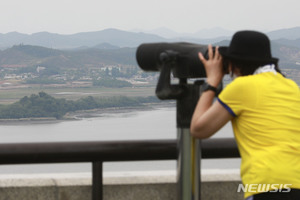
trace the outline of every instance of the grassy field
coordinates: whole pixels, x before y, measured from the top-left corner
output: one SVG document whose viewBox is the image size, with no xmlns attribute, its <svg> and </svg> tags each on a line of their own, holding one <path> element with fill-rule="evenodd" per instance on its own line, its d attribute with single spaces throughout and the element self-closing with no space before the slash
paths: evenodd
<svg viewBox="0 0 300 200">
<path fill-rule="evenodd" d="M 118 96 L 141 96 L 145 97 L 150 96 L 155 96 L 155 86 L 149 86 L 147 87 L 143 87 L 121 88 L 103 88 L 95 87 L 79 88 L 81 87 L 73 88 L 66 88 L 58 87 L 60 88 L 50 87 L 39 87 L 17 88 L 0 88 L 0 104 L 9 104 L 17 101 L 25 96 L 29 96 L 32 94 L 37 94 L 42 91 L 47 93 L 52 96 L 56 98 L 64 98 L 70 100 L 76 100 L 82 97 L 91 96 L 95 97 Z"/>
</svg>

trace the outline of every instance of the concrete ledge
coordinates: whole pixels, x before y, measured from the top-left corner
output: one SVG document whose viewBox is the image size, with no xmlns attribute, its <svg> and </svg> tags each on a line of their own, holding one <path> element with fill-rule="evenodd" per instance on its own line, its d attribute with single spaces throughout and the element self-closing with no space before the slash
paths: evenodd
<svg viewBox="0 0 300 200">
<path fill-rule="evenodd" d="M 26 200 L 91 200 L 91 173 L 76 173 L 74 174 L 39 174 L 17 175 L 0 175 L 0 200 L 17 200 L 19 199 Z M 177 189 L 176 186 L 176 171 L 152 171 L 150 172 L 116 172 L 104 174 L 104 200 L 141 200 L 176 200 Z M 239 170 L 202 170 L 202 186 L 201 190 L 202 200 L 210 200 L 243 199 L 243 194 L 236 192 L 240 179 Z"/>
</svg>

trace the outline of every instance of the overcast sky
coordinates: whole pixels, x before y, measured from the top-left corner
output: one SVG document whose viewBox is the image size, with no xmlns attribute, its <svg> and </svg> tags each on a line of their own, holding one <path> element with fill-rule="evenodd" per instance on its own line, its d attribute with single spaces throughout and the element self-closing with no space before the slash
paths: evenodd
<svg viewBox="0 0 300 200">
<path fill-rule="evenodd" d="M 202 29 L 208 29 L 216 27 L 220 27 L 234 31 L 244 29 L 253 29 L 263 31 L 267 31 L 285 28 L 300 26 L 300 0 L 206 0 L 208 1 L 200 0 L 1 0 L 0 7 L 0 33 L 6 33 L 15 31 L 23 33 L 32 33 L 44 31 L 63 34 L 69 34 L 81 32 L 96 31 L 102 30 L 108 28 L 117 28 L 123 30 L 139 29 L 150 30 L 161 27 L 165 27 L 181 33 L 185 32 L 192 33 Z"/>
</svg>

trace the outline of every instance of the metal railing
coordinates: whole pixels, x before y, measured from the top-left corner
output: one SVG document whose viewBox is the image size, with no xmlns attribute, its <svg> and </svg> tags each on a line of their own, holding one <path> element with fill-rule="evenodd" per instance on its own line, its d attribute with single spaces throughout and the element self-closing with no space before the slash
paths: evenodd
<svg viewBox="0 0 300 200">
<path fill-rule="evenodd" d="M 101 200 L 103 196 L 103 171 L 102 167 L 104 162 L 111 161 L 120 161 L 165 160 L 172 160 L 177 159 L 178 154 L 177 149 L 177 140 L 162 140 L 116 141 L 83 142 L 63 142 L 41 143 L 10 143 L 0 144 L 0 164 L 23 164 L 46 163 L 65 163 L 88 162 L 92 162 L 92 200 Z M 227 138 L 225 139 L 209 139 L 201 141 L 201 150 L 202 158 L 232 158 L 240 156 L 234 138 Z"/>
</svg>

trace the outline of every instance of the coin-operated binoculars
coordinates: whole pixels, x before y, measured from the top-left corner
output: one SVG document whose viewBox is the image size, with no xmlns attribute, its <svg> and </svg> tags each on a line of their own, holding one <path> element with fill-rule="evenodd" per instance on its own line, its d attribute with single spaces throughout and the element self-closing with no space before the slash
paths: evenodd
<svg viewBox="0 0 300 200">
<path fill-rule="evenodd" d="M 207 45 L 201 45 L 189 43 L 148 43 L 139 46 L 136 53 L 136 57 L 139 67 L 145 71 L 161 71 L 156 89 L 156 94 L 159 99 L 163 100 L 172 99 L 176 99 L 177 115 L 177 128 L 178 150 L 177 172 L 178 190 L 178 200 L 200 200 L 200 159 L 201 155 L 200 148 L 200 141 L 192 137 L 190 133 L 190 124 L 193 113 L 201 93 L 202 85 L 206 76 L 206 72 L 202 63 L 197 56 L 199 52 L 207 56 Z M 171 75 L 179 80 L 179 84 L 171 84 Z M 200 79 L 191 84 L 188 83 L 188 79 Z M 221 90 L 222 86 L 219 86 L 219 90 Z"/>
</svg>

